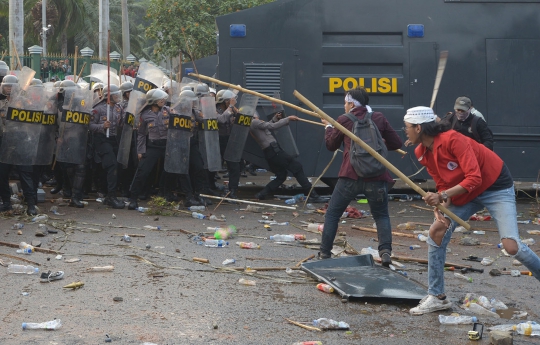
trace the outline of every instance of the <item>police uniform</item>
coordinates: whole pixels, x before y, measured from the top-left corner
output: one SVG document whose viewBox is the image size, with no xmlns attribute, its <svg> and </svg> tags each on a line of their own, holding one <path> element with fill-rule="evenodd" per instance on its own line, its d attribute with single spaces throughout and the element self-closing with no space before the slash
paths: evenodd
<svg viewBox="0 0 540 345">
<path fill-rule="evenodd" d="M 218 117 L 217 115 L 219 135 L 220 151 L 223 158 L 226 149 L 229 138 L 231 133 L 232 127 L 236 113 L 234 111 L 234 107 L 229 107 L 224 110 L 220 107 L 217 108 Z M 229 197 L 237 198 L 236 194 L 238 189 L 240 177 L 240 162 L 234 162 L 226 161 L 229 174 L 229 189 L 230 193 Z"/>
<path fill-rule="evenodd" d="M 131 192 L 129 209 L 135 209 L 137 206 L 137 198 L 141 193 L 147 178 L 158 161 L 165 158 L 168 124 L 170 117 L 170 109 L 165 106 L 160 109 L 156 112 L 152 111 L 152 106 L 147 106 L 141 112 L 137 137 L 137 154 L 141 154 L 142 158 L 139 162 L 131 187 L 130 192 Z M 182 190 L 186 196 L 186 206 L 199 203 L 193 203 L 192 191 L 188 175 L 181 175 L 168 173 L 164 170 L 162 176 L 164 183 L 165 194 L 170 196 L 176 177 L 180 181 L 180 185 Z"/>
<path fill-rule="evenodd" d="M 133 128 L 132 136 L 129 159 L 127 167 L 120 169 L 118 173 L 119 177 L 118 181 L 120 188 L 123 197 L 129 197 L 130 195 L 129 188 L 130 190 L 130 184 L 134 177 L 138 162 L 137 153 L 137 128 Z M 122 129 L 125 124 L 126 110 L 129 101 L 124 95 L 123 100 L 120 104 L 122 108 L 122 117 L 119 128 L 118 133 L 122 133 Z M 119 139 L 121 136 L 119 134 Z"/>
<path fill-rule="evenodd" d="M 204 162 L 200 151 L 199 142 L 199 127 L 203 120 L 203 119 L 199 114 L 199 110 L 193 108 L 192 113 L 193 124 L 192 127 L 193 134 L 190 140 L 189 170 L 190 179 L 192 183 L 192 188 L 197 198 L 199 198 L 199 194 L 208 190 L 209 189 L 207 172 L 204 168 Z M 206 203 L 211 204 L 207 199 Z M 203 200 L 198 200 L 202 202 Z"/>
<path fill-rule="evenodd" d="M 117 176 L 117 160 L 118 150 L 119 128 L 119 124 L 122 118 L 123 109 L 120 104 L 108 105 L 105 99 L 94 107 L 90 120 L 89 129 L 93 133 L 95 152 L 96 156 L 101 160 L 102 167 L 106 173 L 107 187 L 107 197 L 103 203 L 107 204 L 111 203 L 113 207 L 123 208 L 124 204 L 116 200 Z M 107 130 L 103 125 L 107 120 L 107 113 L 109 107 L 109 120 L 110 124 L 109 131 L 109 137 L 106 136 Z"/>
<path fill-rule="evenodd" d="M 256 194 L 257 199 L 264 199 L 267 195 L 276 191 L 287 178 L 287 171 L 290 171 L 304 190 L 306 196 L 311 189 L 312 185 L 307 178 L 304 173 L 302 165 L 293 157 L 284 151 L 277 142 L 271 131 L 289 125 L 289 118 L 278 119 L 276 115 L 269 123 L 256 118 L 253 119 L 250 128 L 250 132 L 252 136 L 261 148 L 272 172 L 276 174 L 276 178 L 268 183 L 262 191 Z M 310 198 L 314 199 L 320 198 L 313 189 Z"/>
</svg>

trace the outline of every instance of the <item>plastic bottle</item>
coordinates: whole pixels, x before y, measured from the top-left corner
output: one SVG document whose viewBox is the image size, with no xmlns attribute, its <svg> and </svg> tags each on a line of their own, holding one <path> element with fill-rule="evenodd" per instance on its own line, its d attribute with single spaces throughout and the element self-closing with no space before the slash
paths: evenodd
<svg viewBox="0 0 540 345">
<path fill-rule="evenodd" d="M 525 239 L 521 241 L 523 243 L 529 246 L 532 245 L 533 245 L 537 242 L 532 238 L 528 238 L 530 239 Z"/>
<path fill-rule="evenodd" d="M 41 323 L 25 323 L 27 322 L 22 323 L 22 330 L 37 329 L 56 330 L 60 328 L 62 325 L 62 323 L 60 319 L 50 321 Z"/>
<path fill-rule="evenodd" d="M 24 226 L 24 224 L 22 223 L 15 223 L 12 227 L 12 229 L 22 229 Z"/>
<path fill-rule="evenodd" d="M 439 320 L 440 324 L 449 325 L 470 324 L 477 322 L 477 317 L 473 316 L 453 316 L 439 315 Z"/>
<path fill-rule="evenodd" d="M 188 207 L 188 210 L 191 211 L 205 211 L 206 209 L 206 207 L 204 206 L 192 206 Z"/>
<path fill-rule="evenodd" d="M 494 298 L 493 297 L 490 301 L 491 306 L 497 310 L 507 310 L 508 308 L 503 302 Z"/>
<path fill-rule="evenodd" d="M 138 207 L 137 210 L 142 213 L 147 212 L 149 209 L 150 208 L 144 207 Z"/>
<path fill-rule="evenodd" d="M 29 244 L 25 242 L 20 242 L 19 247 L 21 249 L 17 250 L 17 253 L 32 254 L 34 251 L 34 247 Z"/>
<path fill-rule="evenodd" d="M 132 241 L 131 237 L 127 234 L 124 234 L 123 238 L 122 236 L 123 241 L 127 243 L 131 243 Z"/>
<path fill-rule="evenodd" d="M 331 319 L 323 318 L 319 318 L 321 319 L 314 320 L 313 323 L 314 326 L 323 329 L 348 329 L 350 328 L 349 324 L 346 323 L 342 321 L 336 321 Z"/>
<path fill-rule="evenodd" d="M 473 231 L 473 234 L 481 235 L 485 235 L 485 231 L 481 230 L 475 230 L 477 231 Z"/>
<path fill-rule="evenodd" d="M 205 219 L 206 217 L 206 216 L 200 213 L 196 212 L 192 212 L 192 217 L 196 219 Z"/>
<path fill-rule="evenodd" d="M 235 243 L 241 247 L 239 248 L 246 249 L 260 249 L 260 245 L 258 245 L 252 242 L 237 242 Z"/>
<path fill-rule="evenodd" d="M 251 205 L 248 205 L 245 210 L 248 212 L 260 213 L 261 212 L 264 210 L 264 207 Z"/>
<path fill-rule="evenodd" d="M 324 228 L 324 224 L 310 223 L 312 224 L 308 224 L 307 229 L 310 230 L 315 230 L 322 233 Z"/>
<path fill-rule="evenodd" d="M 248 280 L 243 278 L 240 278 L 238 282 L 243 285 L 254 286 L 256 285 L 256 282 L 252 280 Z"/>
<path fill-rule="evenodd" d="M 418 240 L 423 241 L 421 242 L 426 242 L 428 238 L 428 237 L 422 234 L 418 234 Z"/>
<path fill-rule="evenodd" d="M 518 332 L 520 334 L 528 336 L 540 336 L 540 325 L 533 321 L 529 321 L 527 322 L 519 323 L 518 325 L 514 326 L 514 330 Z"/>
<path fill-rule="evenodd" d="M 493 309 L 492 308 L 492 306 L 488 298 L 484 296 L 480 296 L 478 297 L 478 301 L 477 303 L 483 307 L 489 310 Z"/>
<path fill-rule="evenodd" d="M 412 245 L 408 247 L 410 248 L 408 249 L 412 250 L 417 249 L 422 247 L 419 245 Z"/>
<path fill-rule="evenodd" d="M 414 223 L 410 222 L 405 222 L 407 223 L 402 223 L 397 225 L 397 229 L 400 230 L 412 230 L 416 229 L 416 225 Z"/>
<path fill-rule="evenodd" d="M 289 242 L 293 242 L 296 240 L 295 235 L 285 235 L 275 234 L 277 235 L 270 236 L 270 240 L 277 241 Z"/>
<path fill-rule="evenodd" d="M 305 278 L 307 275 L 307 273 L 303 271 L 299 270 L 294 270 L 289 267 L 286 268 L 286 273 L 291 276 L 296 277 L 300 277 Z"/>
<path fill-rule="evenodd" d="M 469 308 L 469 312 L 473 313 L 474 315 L 490 317 L 495 318 L 500 318 L 500 317 L 497 313 L 493 312 L 492 311 L 485 308 L 479 304 L 475 303 L 471 303 L 468 308 Z"/>
<path fill-rule="evenodd" d="M 32 222 L 37 222 L 44 221 L 48 220 L 49 217 L 46 215 L 41 215 L 34 217 L 32 220 Z"/>
<path fill-rule="evenodd" d="M 161 227 L 159 226 L 153 226 L 148 225 L 144 226 L 145 229 L 152 230 L 161 230 Z"/>
<path fill-rule="evenodd" d="M 237 261 L 234 259 L 227 259 L 223 261 L 222 264 L 222 265 L 226 265 L 233 264 Z"/>
<path fill-rule="evenodd" d="M 207 247 L 225 247 L 229 245 L 229 242 L 228 242 L 221 240 L 210 239 L 206 239 L 204 245 Z"/>
<path fill-rule="evenodd" d="M 462 274 L 457 272 L 455 272 L 454 275 L 455 277 L 466 280 L 471 283 L 473 282 L 473 279 Z"/>
<path fill-rule="evenodd" d="M 285 200 L 285 203 L 289 205 L 295 204 L 298 201 L 294 198 L 289 199 Z"/>
<path fill-rule="evenodd" d="M 36 274 L 39 272 L 39 268 L 31 266 L 32 265 L 22 265 L 10 264 L 8 267 L 8 272 L 12 273 L 25 274 Z"/>
<path fill-rule="evenodd" d="M 318 285 L 317 283 L 317 289 L 319 289 L 321 291 L 328 293 L 332 293 L 334 292 L 334 288 L 331 286 L 327 284 L 323 283 L 319 283 Z"/>
<path fill-rule="evenodd" d="M 259 173 L 265 173 L 268 171 L 265 169 L 260 168 L 255 170 L 255 171 Z"/>
</svg>

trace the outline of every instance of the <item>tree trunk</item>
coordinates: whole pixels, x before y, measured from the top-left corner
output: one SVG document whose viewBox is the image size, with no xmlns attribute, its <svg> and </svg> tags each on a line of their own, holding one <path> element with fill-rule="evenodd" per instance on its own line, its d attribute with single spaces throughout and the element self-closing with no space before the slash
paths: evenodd
<svg viewBox="0 0 540 345">
<path fill-rule="evenodd" d="M 127 0 L 121 0 L 122 12 L 122 48 L 123 60 L 127 59 L 126 58 L 130 53 L 130 37 L 129 28 L 128 7 Z"/>
<path fill-rule="evenodd" d="M 15 48 L 20 57 L 24 52 L 23 34 L 24 30 L 24 19 L 23 4 L 23 0 L 9 0 L 9 37 L 8 41 L 11 60 L 10 58 L 11 69 L 14 69 L 16 65 L 16 59 Z M 15 46 L 14 48 L 13 43 Z"/>
</svg>

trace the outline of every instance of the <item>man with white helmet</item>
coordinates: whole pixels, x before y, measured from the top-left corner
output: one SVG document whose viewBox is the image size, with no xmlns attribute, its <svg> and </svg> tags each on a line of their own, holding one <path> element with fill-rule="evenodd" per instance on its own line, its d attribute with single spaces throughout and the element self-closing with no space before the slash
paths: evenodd
<svg viewBox="0 0 540 345">
<path fill-rule="evenodd" d="M 106 173 L 107 187 L 107 194 L 102 203 L 117 209 L 122 209 L 126 206 L 116 198 L 118 163 L 117 164 L 118 144 L 117 136 L 119 137 L 121 133 L 118 132 L 119 123 L 122 118 L 123 109 L 120 104 L 122 100 L 121 92 L 119 87 L 115 85 L 110 85 L 105 87 L 103 91 L 105 96 L 102 101 L 95 105 L 90 120 L 90 130 L 93 134 L 96 158 L 102 162 L 102 167 Z"/>
</svg>

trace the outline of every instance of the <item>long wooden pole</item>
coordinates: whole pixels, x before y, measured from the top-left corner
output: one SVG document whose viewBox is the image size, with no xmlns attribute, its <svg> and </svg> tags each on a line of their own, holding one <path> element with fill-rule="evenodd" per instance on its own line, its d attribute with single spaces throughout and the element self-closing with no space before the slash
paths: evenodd
<svg viewBox="0 0 540 345">
<path fill-rule="evenodd" d="M 86 64 L 86 62 L 84 62 L 82 67 L 79 73 L 76 77 L 75 83 L 78 83 L 79 78 L 80 80 L 81 74 L 82 74 Z"/>
<path fill-rule="evenodd" d="M 78 46 L 75 47 L 74 64 L 73 73 L 74 77 L 74 81 L 76 84 L 78 80 L 77 76 L 78 58 Z"/>
<path fill-rule="evenodd" d="M 378 153 L 351 132 L 317 107 L 311 102 L 297 91 L 292 92 L 296 97 L 313 110 L 322 118 L 323 118 L 368 152 L 391 171 L 405 182 L 418 193 L 423 197 L 427 195 L 425 191 L 417 185 L 398 169 Z M 437 207 L 455 221 L 468 230 L 470 229 L 470 225 L 461 219 L 441 204 L 440 203 Z"/>
<path fill-rule="evenodd" d="M 296 110 L 303 113 L 320 118 L 320 116 L 316 113 L 307 109 L 298 106 L 280 99 L 274 98 L 261 93 L 256 92 L 248 89 L 242 88 L 241 86 L 232 84 L 210 77 L 194 73 L 191 73 L 188 75 L 197 77 L 197 78 L 206 80 L 234 89 L 257 96 L 264 99 L 287 106 Z M 304 119 L 299 118 L 300 121 L 313 124 L 320 125 L 324 126 L 324 124 Z M 400 149 L 395 151 L 403 155 L 408 154 L 404 151 Z"/>
<path fill-rule="evenodd" d="M 20 61 L 19 56 L 19 55 L 16 48 L 17 48 L 13 40 L 11 42 L 13 46 L 14 51 L 16 56 L 19 70 L 22 70 L 22 66 L 23 67 Z M 17 70 L 17 67 L 16 68 Z"/>
<path fill-rule="evenodd" d="M 430 104 L 430 109 L 434 107 L 439 88 L 445 69 L 448 57 L 448 51 L 442 51 L 440 55 L 437 73 L 433 91 L 432 98 Z"/>
<path fill-rule="evenodd" d="M 296 210 L 296 207 L 292 206 L 286 206 L 270 204 L 265 203 L 255 202 L 238 199 L 234 199 L 222 197 L 213 196 L 211 195 L 201 194 L 199 195 L 205 198 L 209 198 L 213 199 L 231 201 L 239 203 L 243 203 L 247 204 L 263 206 L 281 208 L 293 210 Z"/>
</svg>

